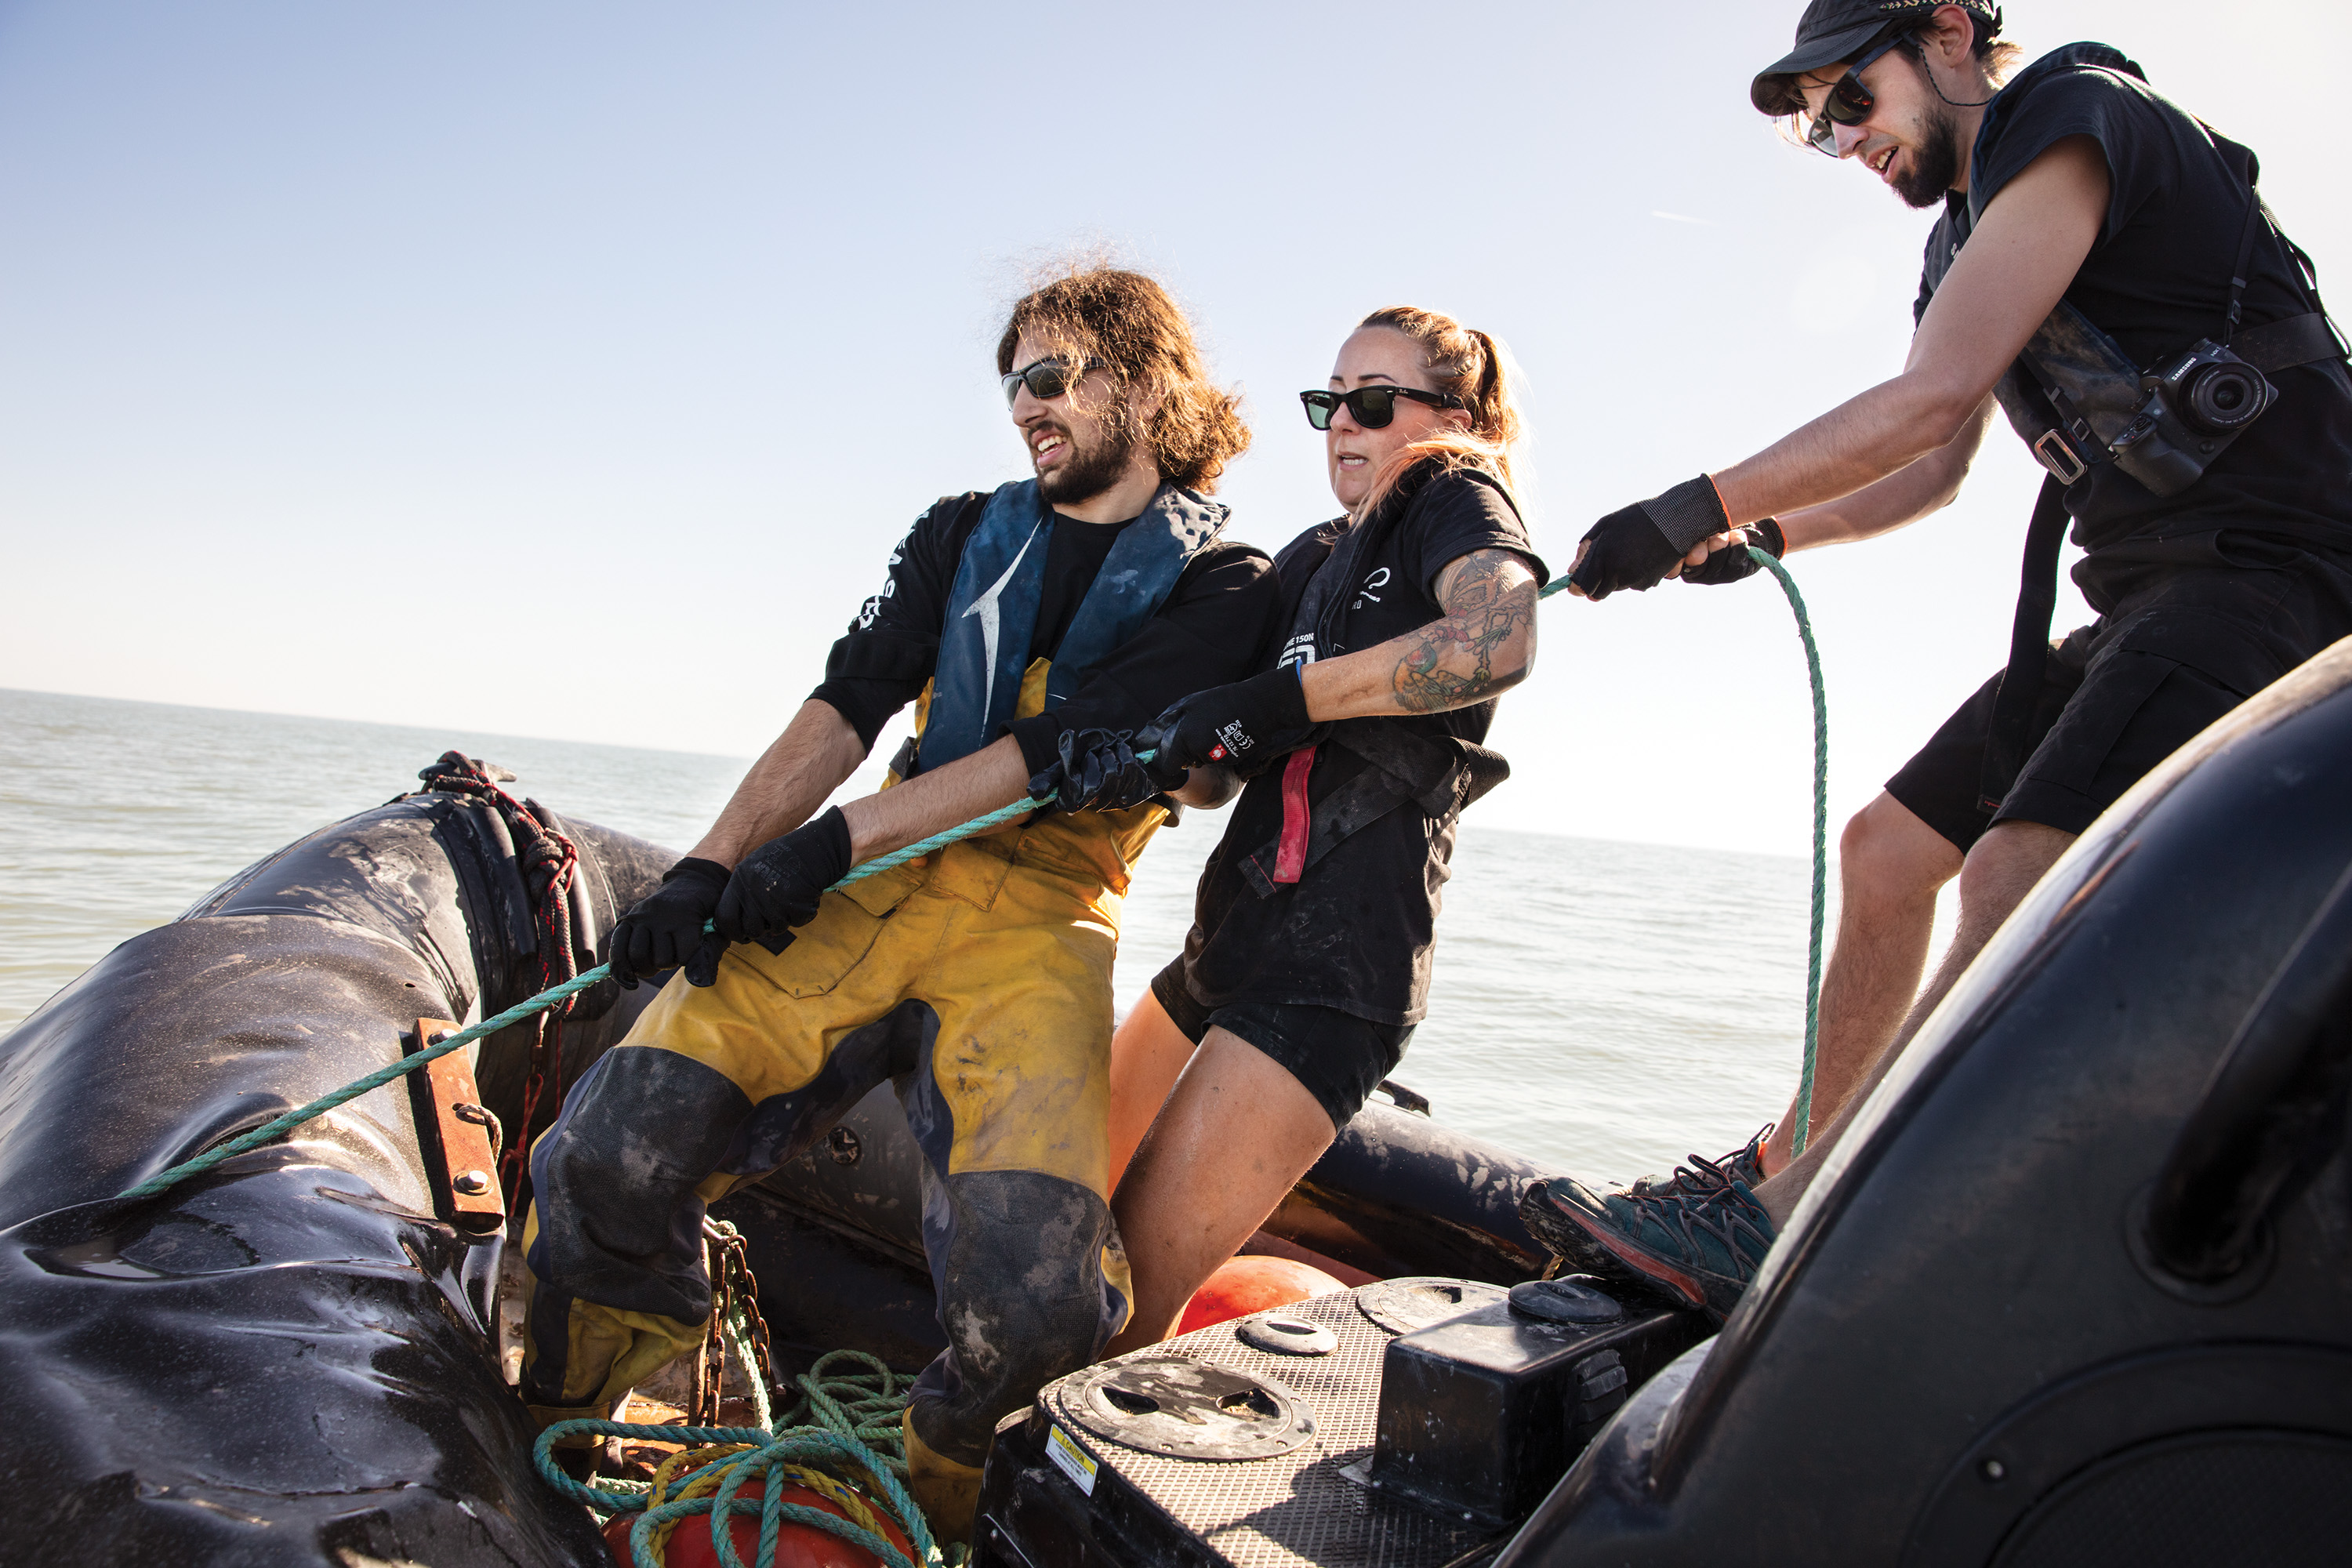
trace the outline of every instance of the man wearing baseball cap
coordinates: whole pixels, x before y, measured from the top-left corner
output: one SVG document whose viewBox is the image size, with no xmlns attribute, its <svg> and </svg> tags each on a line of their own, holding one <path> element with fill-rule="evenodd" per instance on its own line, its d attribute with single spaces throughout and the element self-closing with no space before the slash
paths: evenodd
<svg viewBox="0 0 2352 1568">
<path fill-rule="evenodd" d="M 1811 1144 L 1792 1163 L 1786 1118 L 1777 1137 L 1601 1197 L 1569 1180 L 1533 1187 L 1522 1210 L 1531 1228 L 1577 1268 L 1647 1279 L 1720 1315 L 1729 1310 L 1861 1098 L 2045 869 L 2124 791 L 2205 726 L 2352 629 L 2352 378 L 2305 258 L 2259 198 L 2255 156 L 2152 90 L 2133 61 L 2104 44 L 2074 44 L 2043 56 L 2001 84 L 2018 51 L 1998 39 L 2002 16 L 1987 0 L 1814 0 L 1799 21 L 1794 49 L 1754 78 L 1750 99 L 1821 153 L 1864 166 L 1911 206 L 1942 208 L 1928 242 L 1906 368 L 1752 457 L 1604 517 L 1586 534 L 1570 579 L 1592 599 L 1663 582 L 1733 583 L 1756 570 L 1746 542 L 1778 553 L 1879 536 L 1947 505 L 1955 495 L 1997 404 L 2048 474 L 2028 531 L 2009 660 L 1847 826 L 1842 853 L 1843 917 L 1823 995 Z M 2049 637 L 2059 543 L 2068 522 L 2085 554 L 2072 575 L 2099 618 L 2053 644 Z M 1920 992 L 1937 888 L 1960 878 L 1959 929 L 1934 977 Z"/>
</svg>

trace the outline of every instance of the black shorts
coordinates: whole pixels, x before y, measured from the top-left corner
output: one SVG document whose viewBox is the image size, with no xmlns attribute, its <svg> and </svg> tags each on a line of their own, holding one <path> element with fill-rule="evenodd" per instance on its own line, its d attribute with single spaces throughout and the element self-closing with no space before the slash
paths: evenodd
<svg viewBox="0 0 2352 1568">
<path fill-rule="evenodd" d="M 2290 565 L 2260 571 L 2172 573 L 2117 605 L 2115 612 L 2053 644 L 2024 763 L 1994 813 L 1979 809 L 1984 753 L 2001 677 L 1997 673 L 1964 703 L 1885 785 L 1888 794 L 1965 853 L 1995 822 L 2025 820 L 2078 835 L 2137 781 L 2212 722 L 2310 657 L 2352 632 L 2352 574 L 2320 557 L 2302 555 Z"/>
<path fill-rule="evenodd" d="M 1155 975 L 1150 990 L 1177 1028 L 1197 1046 L 1212 1026 L 1222 1026 L 1278 1063 L 1319 1101 L 1336 1128 L 1344 1127 L 1401 1060 L 1415 1026 L 1377 1023 L 1324 1005 L 1242 1000 L 1213 1008 L 1202 1005 L 1189 992 L 1181 958 Z"/>
</svg>

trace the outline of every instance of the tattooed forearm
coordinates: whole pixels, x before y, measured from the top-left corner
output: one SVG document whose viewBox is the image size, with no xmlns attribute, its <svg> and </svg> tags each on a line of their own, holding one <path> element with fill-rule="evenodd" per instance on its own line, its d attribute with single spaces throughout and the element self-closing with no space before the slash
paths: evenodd
<svg viewBox="0 0 2352 1568">
<path fill-rule="evenodd" d="M 1310 663 L 1300 673 L 1310 716 L 1318 721 L 1451 710 L 1487 700 L 1522 679 L 1534 659 L 1538 586 L 1525 558 L 1507 549 L 1475 551 L 1449 563 L 1433 585 L 1443 616 L 1416 630 L 1365 648 Z"/>
<path fill-rule="evenodd" d="M 1388 645 L 1398 650 L 1391 689 L 1398 707 L 1411 712 L 1444 711 L 1481 701 L 1517 683 L 1532 662 L 1538 595 L 1535 580 L 1519 556 L 1502 549 L 1475 552 L 1450 564 L 1438 579 L 1438 597 L 1446 613 L 1442 618 Z"/>
</svg>

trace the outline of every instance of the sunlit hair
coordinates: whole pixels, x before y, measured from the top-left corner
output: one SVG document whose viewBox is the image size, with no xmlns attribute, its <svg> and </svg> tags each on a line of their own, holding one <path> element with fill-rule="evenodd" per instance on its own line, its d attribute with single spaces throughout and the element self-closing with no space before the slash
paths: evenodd
<svg viewBox="0 0 2352 1568">
<path fill-rule="evenodd" d="M 1527 433 L 1516 397 L 1517 369 L 1505 348 L 1487 333 L 1466 328 L 1449 315 L 1401 305 L 1374 311 L 1360 323 L 1360 328 L 1382 328 L 1401 332 L 1421 347 L 1423 366 L 1436 391 L 1460 396 L 1468 410 L 1468 427 L 1445 420 L 1428 435 L 1398 449 L 1376 471 L 1370 490 L 1351 515 L 1367 518 L 1386 499 L 1406 473 L 1425 460 L 1434 460 L 1443 471 L 1475 467 L 1511 487 L 1514 451 Z"/>
<path fill-rule="evenodd" d="M 1784 101 L 1792 105 L 1779 120 L 1782 137 L 1801 146 L 1806 145 L 1810 121 L 1803 107 L 1802 87 L 1807 84 L 1832 86 L 1848 68 L 1847 62 L 1840 62 L 1773 80 L 1780 84 Z M 2002 84 L 2025 58 L 2024 49 L 1989 32 L 1982 19 L 1969 14 L 1974 34 L 1971 47 L 1972 57 L 1983 64 L 1989 81 L 1997 88 Z M 1910 58 L 1917 70 L 1927 72 L 1923 48 L 1915 33 L 1898 42 L 1898 51 Z"/>
<path fill-rule="evenodd" d="M 1160 403 L 1143 435 L 1161 475 L 1171 484 L 1203 492 L 1213 491 L 1220 475 L 1250 444 L 1251 433 L 1241 418 L 1238 397 L 1212 384 L 1190 323 L 1161 285 L 1139 273 L 1087 260 L 1064 264 L 1055 277 L 1014 303 L 996 350 L 999 374 L 1009 374 L 1023 334 L 1051 343 L 1056 352 L 1108 372 L 1114 384 L 1112 400 L 1104 412 L 1113 435 L 1121 434 L 1127 390 L 1139 387 Z"/>
</svg>

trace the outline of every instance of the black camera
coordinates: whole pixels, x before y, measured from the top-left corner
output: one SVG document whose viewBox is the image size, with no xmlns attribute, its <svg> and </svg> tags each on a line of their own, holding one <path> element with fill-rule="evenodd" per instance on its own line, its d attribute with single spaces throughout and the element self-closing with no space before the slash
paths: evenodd
<svg viewBox="0 0 2352 1568">
<path fill-rule="evenodd" d="M 2198 479 L 2215 458 L 2262 415 L 2276 397 L 2275 388 L 2256 367 L 2210 340 L 2201 340 L 2175 359 L 2142 375 L 2143 397 L 2127 427 L 2109 444 L 2117 465 L 2158 496 L 2177 495 Z"/>
</svg>

